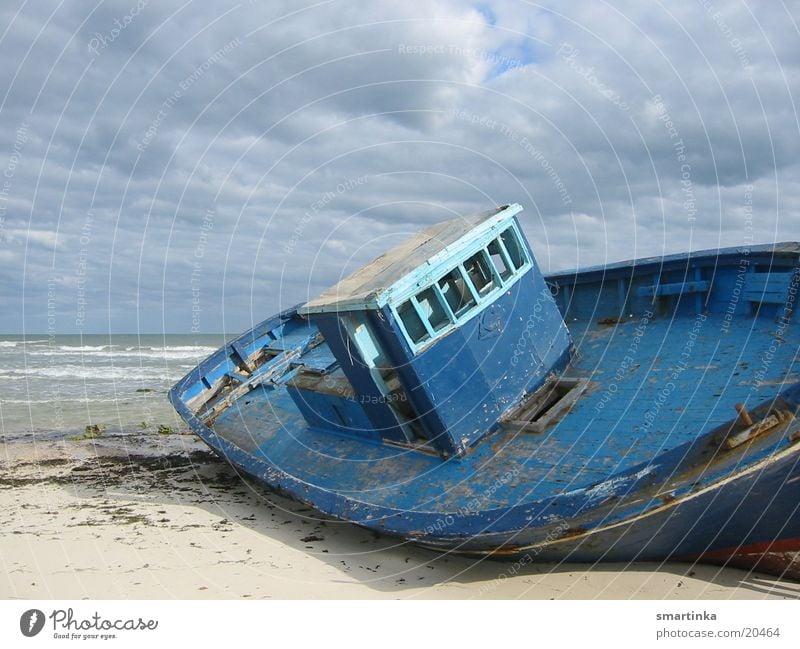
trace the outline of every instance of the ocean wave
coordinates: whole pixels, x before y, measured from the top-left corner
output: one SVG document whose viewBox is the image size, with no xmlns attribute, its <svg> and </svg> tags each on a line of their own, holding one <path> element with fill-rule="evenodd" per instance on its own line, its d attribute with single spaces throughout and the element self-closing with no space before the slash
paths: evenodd
<svg viewBox="0 0 800 649">
<path fill-rule="evenodd" d="M 181 377 L 184 371 L 165 372 L 161 367 L 111 367 L 80 365 L 61 365 L 52 367 L 30 367 L 23 369 L 0 370 L 0 376 L 4 379 L 29 379 L 52 378 L 56 379 L 67 378 L 78 380 L 111 381 L 173 381 Z"/>
<path fill-rule="evenodd" d="M 179 346 L 163 348 L 153 347 L 127 347 L 123 350 L 105 349 L 95 349 L 60 347 L 56 350 L 39 350 L 26 352 L 26 356 L 59 356 L 63 357 L 76 356 L 83 358 L 133 358 L 179 360 L 184 359 L 200 359 L 212 353 L 217 348 L 205 346 Z"/>
<path fill-rule="evenodd" d="M 0 398 L 0 403 L 9 404 L 33 404 L 54 403 L 56 399 L 51 398 L 47 399 L 12 399 Z M 60 404 L 72 402 L 79 403 L 90 403 L 96 401 L 96 398 L 82 397 L 84 398 L 66 398 L 59 396 L 57 400 Z M 126 400 L 130 398 L 130 395 L 125 395 Z"/>
<path fill-rule="evenodd" d="M 172 351 L 190 351 L 200 349 L 214 351 L 219 348 L 218 346 L 196 345 L 185 345 L 181 346 L 180 345 L 176 346 L 154 347 L 149 347 L 149 349 L 155 351 L 159 350 L 164 349 Z"/>
<path fill-rule="evenodd" d="M 48 342 L 48 339 L 44 339 L 40 340 L 30 340 L 8 341 L 0 341 L 0 348 L 14 348 L 18 345 L 35 344 Z"/>
<path fill-rule="evenodd" d="M 88 346 L 80 346 L 60 345 L 57 349 L 61 351 L 78 352 L 93 352 L 111 349 L 112 345 Z"/>
<path fill-rule="evenodd" d="M 40 341 L 0 341 L 0 347 L 14 348 L 19 344 L 40 344 L 41 348 L 49 350 L 47 353 L 77 353 L 75 354 L 96 352 L 112 348 L 112 345 L 92 346 L 79 346 L 61 345 L 55 346 L 51 344 L 46 340 Z M 38 351 L 30 351 L 26 349 L 24 353 L 31 354 L 42 354 L 46 352 Z"/>
</svg>

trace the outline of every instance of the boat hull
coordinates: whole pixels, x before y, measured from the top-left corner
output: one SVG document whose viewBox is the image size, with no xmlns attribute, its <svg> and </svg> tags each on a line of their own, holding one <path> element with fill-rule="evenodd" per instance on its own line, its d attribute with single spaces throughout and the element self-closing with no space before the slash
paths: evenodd
<svg viewBox="0 0 800 649">
<path fill-rule="evenodd" d="M 204 361 L 172 389 L 169 398 L 184 420 L 214 451 L 270 489 L 300 501 L 326 515 L 440 551 L 524 562 L 699 561 L 770 572 L 785 578 L 800 579 L 797 557 L 800 547 L 800 370 L 794 361 L 800 344 L 800 329 L 792 322 L 799 250 L 797 243 L 748 250 L 746 275 L 737 250 L 620 264 L 612 268 L 552 275 L 547 278 L 580 352 L 562 374 L 587 389 L 557 416 L 523 430 L 501 425 L 462 457 L 440 457 L 382 442 L 307 424 L 285 386 L 298 371 L 313 370 L 328 393 L 333 392 L 336 361 L 320 342 L 319 332 L 292 309 L 268 319 Z"/>
<path fill-rule="evenodd" d="M 249 454 L 222 438 L 199 431 L 206 444 L 237 468 L 271 490 L 304 503 L 326 515 L 437 551 L 527 563 L 663 562 L 667 561 L 702 562 L 770 573 L 785 579 L 800 579 L 800 443 L 790 441 L 797 436 L 798 426 L 782 430 L 777 439 L 760 441 L 759 460 L 739 468 L 742 458 L 731 458 L 719 468 L 707 467 L 695 476 L 698 483 L 704 472 L 717 477 L 698 489 L 687 485 L 685 475 L 669 483 L 637 485 L 642 479 L 621 483 L 616 494 L 611 494 L 572 517 L 543 516 L 540 511 L 527 505 L 483 512 L 430 512 L 396 511 L 370 505 L 344 495 L 319 490 L 274 466 L 264 457 Z M 575 495 L 588 503 L 592 501 L 583 494 Z"/>
<path fill-rule="evenodd" d="M 500 551 L 488 549 L 484 554 L 548 563 L 572 562 L 591 563 L 600 562 L 669 561 L 712 563 L 768 573 L 794 580 L 800 579 L 800 446 L 793 446 L 738 474 L 679 499 L 665 503 L 644 514 L 606 526 L 523 547 Z"/>
</svg>

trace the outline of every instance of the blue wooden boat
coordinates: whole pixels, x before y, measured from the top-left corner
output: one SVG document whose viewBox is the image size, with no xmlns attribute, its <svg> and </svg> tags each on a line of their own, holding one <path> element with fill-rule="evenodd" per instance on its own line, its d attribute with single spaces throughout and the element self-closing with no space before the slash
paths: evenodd
<svg viewBox="0 0 800 649">
<path fill-rule="evenodd" d="M 269 487 L 333 517 L 442 551 L 542 561 L 710 561 L 800 578 L 800 421 L 799 325 L 794 321 L 800 247 L 797 243 L 725 249 L 636 260 L 546 276 L 541 273 L 517 219 L 521 206 L 506 205 L 483 213 L 454 219 L 427 229 L 368 264 L 311 301 L 268 318 L 209 357 L 174 386 L 168 397 L 185 421 L 216 452 Z"/>
</svg>

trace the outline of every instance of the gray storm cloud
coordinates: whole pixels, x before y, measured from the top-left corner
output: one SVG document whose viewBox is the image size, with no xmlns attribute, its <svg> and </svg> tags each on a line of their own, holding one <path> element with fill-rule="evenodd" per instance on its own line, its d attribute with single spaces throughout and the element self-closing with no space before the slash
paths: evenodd
<svg viewBox="0 0 800 649">
<path fill-rule="evenodd" d="M 410 3 L 190 3 L 123 0 L 86 8 L 79 3 L 6 5 L 0 11 L 0 125 L 0 294 L 3 298 L 0 327 L 4 332 L 240 331 L 276 311 L 306 299 L 409 234 L 437 220 L 507 202 L 524 204 L 522 222 L 543 268 L 550 270 L 681 251 L 797 239 L 800 216 L 798 85 L 800 62 L 798 17 L 789 5 L 697 0 L 665 4 L 615 3 L 439 2 L 412 7 Z"/>
</svg>

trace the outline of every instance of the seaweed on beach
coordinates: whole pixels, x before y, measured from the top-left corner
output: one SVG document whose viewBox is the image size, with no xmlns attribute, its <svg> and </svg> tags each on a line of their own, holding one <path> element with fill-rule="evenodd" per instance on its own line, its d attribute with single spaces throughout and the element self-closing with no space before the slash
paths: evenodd
<svg viewBox="0 0 800 649">
<path fill-rule="evenodd" d="M 179 477 L 187 470 L 222 463 L 216 455 L 206 450 L 194 450 L 189 452 L 169 452 L 165 454 L 126 453 L 100 454 L 81 459 L 70 457 L 61 457 L 22 461 L 6 465 L 3 473 L 0 477 L 0 488 L 10 488 L 49 483 L 62 486 L 75 486 L 80 485 L 107 489 L 111 485 L 129 484 L 131 480 L 169 483 L 170 488 L 175 488 L 175 478 Z"/>
<path fill-rule="evenodd" d="M 101 438 L 106 432 L 106 426 L 102 424 L 90 424 L 85 426 L 84 433 L 73 438 L 76 441 Z"/>
</svg>

